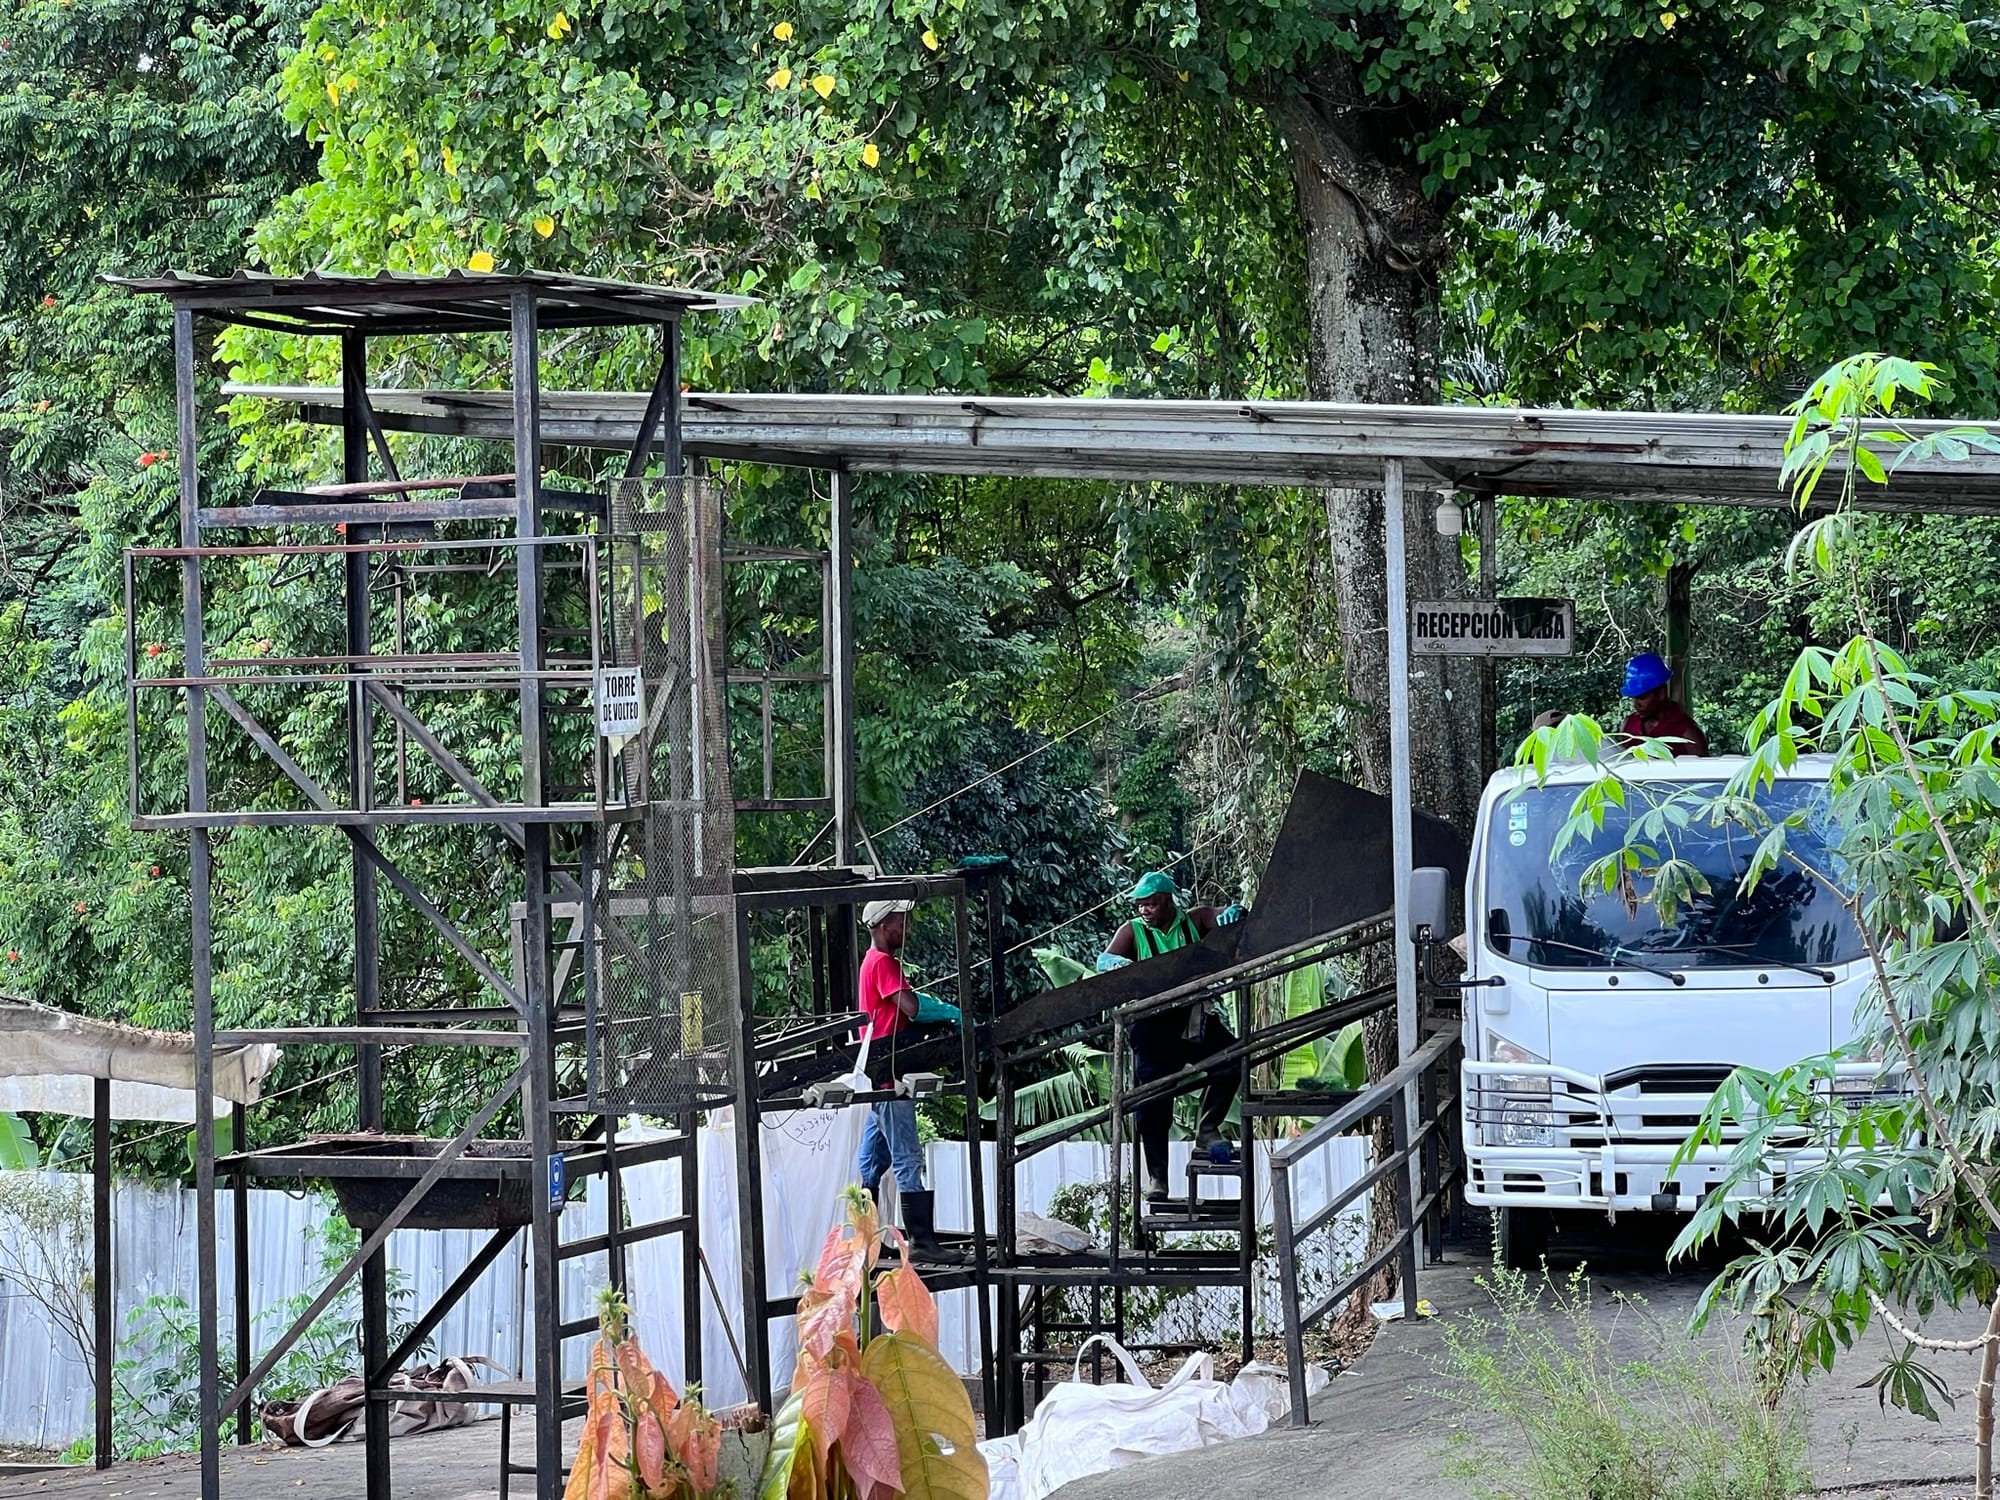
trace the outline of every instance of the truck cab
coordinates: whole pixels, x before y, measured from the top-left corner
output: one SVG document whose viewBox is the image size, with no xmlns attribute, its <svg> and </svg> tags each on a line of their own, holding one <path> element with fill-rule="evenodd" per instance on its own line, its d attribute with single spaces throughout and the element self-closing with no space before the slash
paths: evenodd
<svg viewBox="0 0 2000 1500">
<path fill-rule="evenodd" d="M 1581 764 L 1551 768 L 1545 780 L 1524 769 L 1494 776 L 1482 798 L 1466 886 L 1463 1118 L 1468 1201 L 1496 1210 L 1496 1252 L 1511 1266 L 1538 1262 L 1555 1211 L 1690 1212 L 1724 1173 L 1730 1149 L 1704 1146 L 1677 1170 L 1670 1165 L 1717 1087 L 1738 1066 L 1775 1069 L 1849 1044 L 1870 967 L 1860 933 L 1834 891 L 1789 861 L 1767 874 L 1747 897 L 1738 888 L 1761 835 L 1699 820 L 1675 832 L 1675 855 L 1699 868 L 1710 886 L 1664 922 L 1644 891 L 1583 892 L 1585 868 L 1625 840 L 1624 814 L 1611 808 L 1601 833 L 1557 851 L 1558 835 L 1581 788 L 1604 771 Z M 1791 849 L 1822 872 L 1838 871 L 1827 807 L 1827 760 L 1807 757 L 1757 800 L 1774 819 L 1804 813 Z M 1658 795 L 1718 793 L 1744 762 L 1741 757 L 1687 758 L 1626 768 L 1624 778 Z M 1878 1064 L 1842 1063 L 1840 1086 L 1873 1087 Z"/>
</svg>

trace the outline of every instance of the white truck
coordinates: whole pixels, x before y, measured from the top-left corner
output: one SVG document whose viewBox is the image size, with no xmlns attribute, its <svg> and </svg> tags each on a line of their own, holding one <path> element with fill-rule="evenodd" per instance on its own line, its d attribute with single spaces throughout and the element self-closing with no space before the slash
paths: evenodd
<svg viewBox="0 0 2000 1500">
<path fill-rule="evenodd" d="M 1723 1171 L 1729 1148 L 1706 1146 L 1676 1170 L 1670 1166 L 1717 1086 L 1738 1065 L 1775 1069 L 1849 1044 L 1869 967 L 1859 932 L 1833 893 L 1793 866 L 1772 871 L 1747 899 L 1737 892 L 1759 836 L 1740 828 L 1696 826 L 1675 833 L 1676 853 L 1700 866 L 1712 889 L 1662 924 L 1655 906 L 1628 893 L 1582 893 L 1584 868 L 1624 839 L 1623 817 L 1614 808 L 1597 838 L 1554 849 L 1580 787 L 1601 772 L 1578 765 L 1553 768 L 1545 781 L 1515 769 L 1494 776 L 1482 799 L 1465 892 L 1468 986 L 1464 989 L 1462 1109 L 1467 1201 L 1496 1211 L 1496 1254 L 1513 1267 L 1538 1264 L 1554 1211 L 1690 1212 Z M 1804 760 L 1759 800 L 1771 815 L 1808 814 L 1792 847 L 1821 869 L 1830 869 L 1825 760 Z M 1718 791 L 1743 764 L 1741 757 L 1689 757 L 1632 771 L 1644 781 Z M 1837 1087 L 1873 1088 L 1879 1064 L 1841 1063 Z"/>
</svg>

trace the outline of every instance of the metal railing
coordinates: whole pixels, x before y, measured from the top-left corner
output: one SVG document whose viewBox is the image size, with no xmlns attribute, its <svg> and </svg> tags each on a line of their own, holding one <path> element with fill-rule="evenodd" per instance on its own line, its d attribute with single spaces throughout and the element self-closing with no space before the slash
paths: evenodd
<svg viewBox="0 0 2000 1500">
<path fill-rule="evenodd" d="M 1418 1229 L 1436 1214 L 1461 1172 L 1460 1155 L 1449 1135 L 1458 1114 L 1458 1033 L 1454 1030 L 1435 1033 L 1395 1069 L 1300 1136 L 1279 1146 L 1271 1155 L 1277 1264 L 1283 1308 L 1291 1426 L 1308 1426 L 1304 1332 L 1340 1306 L 1392 1260 L 1400 1260 L 1400 1284 L 1405 1318 L 1417 1317 Z M 1303 1241 L 1335 1224 L 1339 1216 L 1385 1179 L 1394 1179 L 1396 1234 L 1309 1307 L 1301 1306 L 1299 1252 Z M 1387 1114 L 1391 1129 L 1391 1151 L 1302 1223 L 1295 1218 L 1293 1170 L 1305 1159 L 1375 1117 Z M 1421 1186 L 1412 1185 L 1411 1162 L 1421 1163 Z M 1413 1127 L 1411 1093 L 1419 1095 Z"/>
</svg>

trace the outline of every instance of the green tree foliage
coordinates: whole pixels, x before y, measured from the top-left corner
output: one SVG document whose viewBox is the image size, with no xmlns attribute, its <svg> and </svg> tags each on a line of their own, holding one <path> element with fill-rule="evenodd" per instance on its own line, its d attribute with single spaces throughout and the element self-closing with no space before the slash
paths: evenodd
<svg viewBox="0 0 2000 1500">
<path fill-rule="evenodd" d="M 1188 9 L 902 0 L 859 11 L 818 0 L 645 11 L 612 0 L 240 8 L 30 0 L 0 28 L 0 171 L 23 228 L 0 247 L 0 623 L 10 761 L 0 769 L 0 929 L 18 985 L 55 1001 L 172 1025 L 185 1015 L 183 851 L 123 828 L 116 560 L 122 545 L 171 533 L 173 428 L 161 395 L 166 343 L 160 309 L 95 285 L 102 269 L 410 269 L 532 264 L 752 293 L 756 307 L 690 328 L 688 378 L 705 386 L 1219 396 L 1460 397 L 1747 406 L 1852 344 L 1923 334 L 1975 410 L 1993 401 L 1991 19 L 1976 1 L 1580 5 L 1518 0 Z M 1186 633 L 1198 689 L 1176 782 L 1236 873 L 1253 869 L 1296 765 L 1374 774 L 1373 649 L 1383 626 L 1360 550 L 1326 548 L 1328 513 L 1311 493 L 872 479 L 861 488 L 862 795 L 879 827 L 1149 684 L 1148 632 Z M 1565 707 L 1604 704 L 1625 646 L 1655 645 L 1656 581 L 1667 562 L 1699 562 L 1703 609 L 1697 709 L 1741 720 L 1831 607 L 1774 563 L 1785 529 L 1739 518 L 1602 520 L 1539 501 L 1510 509 L 1503 577 L 1580 595 L 1599 646 L 1573 676 L 1537 679 Z M 292 1021 L 344 1013 L 347 855 L 337 838 L 241 833 L 225 845 L 223 1014 L 241 1021 L 280 1001 Z M 1989 653 L 1975 626 L 1996 572 L 1983 530 L 1877 537 L 1868 586 L 1916 661 Z M 954 844 L 1043 837 L 1098 871 L 1116 850 L 1079 767 L 1054 752 L 1000 781 L 1000 792 L 1062 827 L 1018 827 L 1009 809 L 897 857 L 944 859 Z M 395 851 L 499 952 L 506 886 L 476 835 L 404 835 Z M 237 474 L 326 477 L 329 447 L 245 409 L 239 451 L 218 438 L 203 468 L 225 490 Z M 797 481 L 745 473 L 730 521 L 740 537 L 797 543 L 824 515 Z M 506 377 L 491 340 L 379 351 L 378 379 L 495 385 Z M 805 584 L 765 576 L 744 597 L 803 607 L 733 637 L 743 663 L 817 659 Z M 552 340 L 549 383 L 635 387 L 651 376 L 639 339 Z M 229 638 L 251 648 L 316 640 L 326 625 L 250 569 Z M 385 933 L 395 967 L 432 1000 L 476 992 L 473 977 L 403 916 Z M 218 360 L 250 378 L 327 379 L 331 349 L 257 334 L 228 341 Z M 774 747 L 783 780 L 813 775 L 816 740 L 807 706 L 791 705 Z M 773 818 L 745 824 L 745 858 L 788 858 L 813 830 Z M 172 589 L 141 590 L 147 630 L 166 640 Z M 1093 735 L 1110 786 L 1133 745 Z M 1421 736 L 1442 763 L 1471 753 L 1444 731 Z M 1445 584 L 1464 559 L 1443 547 L 1433 569 Z"/>
<path fill-rule="evenodd" d="M 1859 483 L 1885 484 L 1898 458 L 2000 452 L 2000 437 L 1974 426 L 1918 436 L 1902 426 L 1894 408 L 1935 390 L 1932 367 L 1863 355 L 1828 370 L 1802 398 L 1784 469 L 1802 505 L 1829 472 L 1841 487 L 1835 508 L 1801 532 L 1793 557 L 1844 602 L 1850 637 L 1841 648 L 1806 648 L 1749 730 L 1749 759 L 1719 794 L 1646 781 L 1644 763 L 1661 745 L 1642 746 L 1638 765 L 1610 758 L 1593 725 L 1579 718 L 1535 735 L 1522 757 L 1539 768 L 1558 750 L 1603 762 L 1603 775 L 1580 793 L 1562 838 L 1589 837 L 1615 803 L 1628 811 L 1627 838 L 1584 872 L 1586 886 L 1626 890 L 1663 910 L 1703 897 L 1705 881 L 1675 854 L 1676 831 L 1700 823 L 1738 827 L 1756 843 L 1742 882 L 1746 894 L 1767 881 L 1803 882 L 1850 913 L 1864 941 L 1871 980 L 1859 1007 L 1860 1038 L 1850 1048 L 1773 1071 L 1740 1069 L 1718 1090 L 1676 1164 L 1703 1146 L 1727 1151 L 1728 1168 L 1676 1242 L 1682 1252 L 1716 1241 L 1726 1225 L 1760 1214 L 1765 1229 L 1715 1280 L 1699 1313 L 1726 1305 L 1740 1310 L 1769 1389 L 1831 1369 L 1837 1353 L 1879 1323 L 1889 1338 L 1874 1384 L 1884 1400 L 1935 1420 L 1948 1384 L 1926 1364 L 1929 1350 L 1981 1349 L 1981 1379 L 1973 1399 L 1978 1500 L 1993 1495 L 1993 1383 L 2000 1319 L 1990 1248 L 2000 1228 L 1993 1169 L 1995 995 L 2000 992 L 2000 929 L 1995 884 L 2000 837 L 2000 693 L 1935 679 L 1915 669 L 1884 632 L 1867 591 L 1879 522 L 1851 508 Z M 1755 795 L 1811 752 L 1829 755 L 1828 810 L 1838 868 L 1799 854 L 1791 838 L 1804 813 L 1778 820 L 1762 812 Z M 1990 1304 L 1983 1337 L 1942 1343 L 1921 1328 L 1941 1305 Z"/>
<path fill-rule="evenodd" d="M 28 0 L 0 22 L 0 181 L 6 184 L 8 228 L 0 243 L 0 739 L 0 932 L 7 985 L 49 1002 L 162 1026 L 187 1024 L 185 848 L 173 839 L 132 834 L 126 826 L 119 560 L 124 545 L 176 540 L 170 350 L 164 309 L 102 284 L 100 275 L 174 266 L 207 273 L 234 270 L 250 252 L 251 231 L 273 201 L 310 171 L 310 154 L 277 116 L 274 75 L 298 34 L 300 6 Z M 312 969 L 297 961 L 327 930 L 308 921 L 269 966 L 289 986 Z M 226 450 L 207 455 L 226 489 L 232 469 Z M 252 922 L 270 931 L 268 887 Z M 251 892 L 260 891 L 255 862 L 241 868 Z"/>
</svg>

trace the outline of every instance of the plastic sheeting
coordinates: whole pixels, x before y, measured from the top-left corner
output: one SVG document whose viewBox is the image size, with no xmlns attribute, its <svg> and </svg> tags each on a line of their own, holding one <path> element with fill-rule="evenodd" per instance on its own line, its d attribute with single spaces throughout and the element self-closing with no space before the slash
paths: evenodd
<svg viewBox="0 0 2000 1500">
<path fill-rule="evenodd" d="M 83 1017 L 18 999 L 0 998 L 0 1112 L 52 1112 L 89 1117 L 95 1114 L 94 1080 L 110 1079 L 113 1118 L 188 1123 L 194 1121 L 194 1045 L 190 1034 L 152 1031 Z M 215 1050 L 213 1084 L 217 1106 L 257 1103 L 263 1078 L 276 1066 L 282 1051 L 274 1045 L 257 1044 Z"/>
<path fill-rule="evenodd" d="M 866 1109 L 779 1112 L 764 1116 L 762 1149 L 767 1296 L 778 1299 L 797 1292 L 799 1271 L 814 1265 L 829 1227 L 845 1219 L 842 1195 L 853 1180 Z M 701 1245 L 709 1274 L 702 1276 L 703 1400 L 713 1409 L 751 1400 L 736 1356 L 744 1338 L 734 1111 L 720 1111 L 698 1133 Z M 683 1383 L 681 1310 L 676 1297 L 639 1295 L 634 1310 L 641 1342 L 677 1385 Z M 680 1211 L 678 1171 L 632 1172 L 623 1179 L 634 1223 L 649 1222 Z M 633 1246 L 628 1252 L 630 1279 L 635 1289 L 680 1287 L 680 1237 L 665 1237 Z M 781 1318 L 770 1323 L 770 1367 L 776 1392 L 788 1388 L 797 1351 L 795 1323 Z"/>
<path fill-rule="evenodd" d="M 1044 1500 L 1073 1480 L 1130 1466 L 1154 1458 L 1260 1434 L 1289 1415 L 1289 1392 L 1282 1370 L 1253 1361 L 1228 1384 L 1215 1379 L 1212 1355 L 1194 1352 L 1166 1383 L 1156 1389 L 1123 1346 L 1107 1335 L 1095 1335 L 1082 1344 L 1071 1378 L 1047 1392 L 1020 1433 L 978 1444 L 989 1465 L 990 1500 Z M 1082 1353 L 1100 1341 L 1113 1353 L 1128 1380 L 1096 1386 L 1081 1380 Z M 1316 1393 L 1328 1385 L 1328 1373 L 1318 1365 L 1307 1366 L 1307 1392 Z"/>
</svg>

